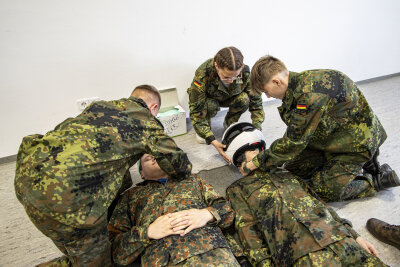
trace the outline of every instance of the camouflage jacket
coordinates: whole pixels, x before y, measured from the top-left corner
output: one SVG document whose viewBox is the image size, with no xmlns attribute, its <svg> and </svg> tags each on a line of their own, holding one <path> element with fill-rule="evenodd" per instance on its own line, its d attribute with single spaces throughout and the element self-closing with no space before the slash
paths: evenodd
<svg viewBox="0 0 400 267">
<path fill-rule="evenodd" d="M 347 76 L 340 72 L 333 70 L 312 70 L 299 73 L 290 72 L 287 92 L 283 99 L 282 104 L 278 109 L 282 119 L 288 127 L 282 138 L 276 140 L 271 144 L 270 148 L 253 159 L 254 164 L 264 170 L 276 166 L 280 166 L 285 162 L 299 155 L 306 148 L 324 151 L 328 153 L 341 153 L 364 152 L 369 151 L 372 155 L 385 140 L 387 136 L 383 127 L 359 89 Z"/>
<path fill-rule="evenodd" d="M 264 114 L 261 95 L 256 95 L 252 92 L 250 84 L 250 69 L 246 64 L 242 71 L 241 76 L 236 80 L 227 88 L 222 84 L 213 63 L 213 59 L 211 58 L 199 66 L 195 73 L 195 76 L 190 87 L 187 91 L 189 95 L 190 118 L 197 134 L 209 142 L 215 139 L 207 119 L 204 112 L 205 108 L 206 99 L 210 98 L 223 102 L 243 92 L 243 91 L 247 93 L 250 99 L 249 110 L 251 114 L 251 118 L 254 125 L 259 128 L 264 120 Z"/>
<path fill-rule="evenodd" d="M 169 180 L 164 184 L 160 182 L 148 180 L 127 191 L 122 197 L 116 207 L 109 223 L 109 231 L 112 244 L 112 252 L 114 263 L 126 265 L 132 262 L 141 254 L 142 266 L 165 266 L 169 261 L 176 264 L 192 256 L 207 252 L 215 248 L 228 246 L 220 228 L 225 228 L 233 224 L 234 214 L 227 201 L 223 198 L 208 184 L 197 175 L 181 181 Z M 147 236 L 148 226 L 159 217 L 165 214 L 193 208 L 201 209 L 208 208 L 216 220 L 201 228 L 193 230 L 184 236 L 176 235 L 168 236 L 158 240 L 150 240 Z"/>
<path fill-rule="evenodd" d="M 44 135 L 31 135 L 24 138 L 18 151 L 15 182 L 15 188 L 18 199 L 22 200 L 39 209 L 50 217 L 62 223 L 80 228 L 97 223 L 100 217 L 104 218 L 108 207 L 114 199 L 123 182 L 123 177 L 144 152 L 154 155 L 161 168 L 172 177 L 176 178 L 189 177 L 191 170 L 191 164 L 184 152 L 176 146 L 175 142 L 164 133 L 162 124 L 152 115 L 144 101 L 135 97 L 113 101 L 101 101 L 93 103 L 75 118 L 69 118 Z"/>
<path fill-rule="evenodd" d="M 340 218 L 335 211 L 320 200 L 304 183 L 288 172 L 277 172 L 272 174 L 258 170 L 249 175 L 240 179 L 227 188 L 227 197 L 235 212 L 235 227 L 238 232 L 240 241 L 245 254 L 254 266 L 291 266 L 295 260 L 311 252 L 319 250 L 347 236 L 356 238 L 358 234 L 353 230 L 349 221 Z"/>
</svg>

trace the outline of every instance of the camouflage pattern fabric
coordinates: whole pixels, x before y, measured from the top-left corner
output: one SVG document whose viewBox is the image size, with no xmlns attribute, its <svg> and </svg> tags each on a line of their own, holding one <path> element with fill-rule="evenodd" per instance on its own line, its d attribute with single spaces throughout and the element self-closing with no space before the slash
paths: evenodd
<svg viewBox="0 0 400 267">
<path fill-rule="evenodd" d="M 382 262 L 379 258 L 372 254 L 370 254 L 366 251 L 352 238 L 347 237 L 339 241 L 329 245 L 328 247 L 318 251 L 312 252 L 296 260 L 293 266 L 296 267 L 337 267 L 348 266 L 371 267 L 382 267 L 387 265 Z"/>
<path fill-rule="evenodd" d="M 227 197 L 235 212 L 235 227 L 245 254 L 253 266 L 291 266 L 299 259 L 304 256 L 327 247 L 347 237 L 354 239 L 358 237 L 348 220 L 341 219 L 334 210 L 321 201 L 318 197 L 304 182 L 288 172 L 276 172 L 272 174 L 258 170 L 249 175 L 240 179 L 227 188 Z M 345 256 L 346 250 L 338 249 L 334 252 Z M 358 251 L 362 247 L 355 247 L 356 255 L 365 255 Z M 363 257 L 358 261 L 366 261 L 368 257 Z"/>
<path fill-rule="evenodd" d="M 234 214 L 228 203 L 208 184 L 198 176 L 193 176 L 185 180 L 178 181 L 169 179 L 166 184 L 156 181 L 147 180 L 128 190 L 122 197 L 116 207 L 109 223 L 109 228 L 113 259 L 116 264 L 125 265 L 132 263 L 137 257 L 141 255 L 142 266 L 165 266 L 169 264 L 178 264 L 187 260 L 193 256 L 202 254 L 218 248 L 229 248 L 220 228 L 228 227 L 233 224 Z M 193 230 L 184 236 L 174 235 L 168 236 L 158 240 L 150 240 L 147 236 L 148 226 L 159 217 L 165 214 L 193 208 L 201 209 L 208 208 L 217 221 L 208 224 L 204 227 Z M 217 258 L 212 260 L 216 264 Z M 212 261 L 208 258 L 207 262 Z"/>
<path fill-rule="evenodd" d="M 241 76 L 232 83 L 227 88 L 221 82 L 214 66 L 213 59 L 210 59 L 199 66 L 195 73 L 195 76 L 190 87 L 187 91 L 189 95 L 190 118 L 196 132 L 200 137 L 205 139 L 208 144 L 215 139 L 214 135 L 211 130 L 209 122 L 211 118 L 215 116 L 221 107 L 230 107 L 225 119 L 228 125 L 238 121 L 241 116 L 248 108 L 251 114 L 252 123 L 258 128 L 261 128 L 261 125 L 264 120 L 264 114 L 261 95 L 256 95 L 252 92 L 250 84 L 250 69 L 246 64 L 242 71 Z"/>
<path fill-rule="evenodd" d="M 182 179 L 188 177 L 191 171 L 191 164 L 185 153 L 176 146 L 175 142 L 164 133 L 162 124 L 152 115 L 144 101 L 135 97 L 113 101 L 102 101 L 93 103 L 75 118 L 69 118 L 44 135 L 31 135 L 24 138 L 18 152 L 15 181 L 16 196 L 24 206 L 33 223 L 47 236 L 54 241 L 68 246 L 74 242 L 80 242 L 80 235 L 74 235 L 69 239 L 65 239 L 63 232 L 51 231 L 41 225 L 42 221 L 33 219 L 37 215 L 32 215 L 27 207 L 32 207 L 39 211 L 42 215 L 68 228 L 68 232 L 83 229 L 88 230 L 106 227 L 107 209 L 120 191 L 131 185 L 127 171 L 145 152 L 154 155 L 160 167 L 174 179 Z M 90 247 L 85 249 L 90 252 Z"/>
<path fill-rule="evenodd" d="M 368 160 L 369 152 L 359 153 L 333 154 L 328 161 L 324 152 L 306 148 L 295 158 L 284 165 L 286 169 L 296 175 L 308 180 L 314 191 L 322 198 L 326 201 L 336 201 L 349 200 L 358 198 L 369 197 L 376 195 L 376 191 L 373 185 L 372 174 L 364 173 L 362 167 L 364 162 Z"/>
<path fill-rule="evenodd" d="M 333 186 L 325 190 L 315 187 L 316 191 L 326 198 L 333 201 L 342 200 L 344 191 L 354 178 L 362 174 L 362 165 L 368 161 L 379 147 L 387 139 L 386 132 L 359 89 L 347 76 L 340 72 L 332 70 L 314 70 L 298 73 L 290 72 L 287 92 L 283 99 L 282 104 L 278 109 L 282 119 L 288 127 L 283 137 L 274 141 L 269 149 L 259 154 L 252 162 L 262 170 L 272 169 L 294 159 L 309 161 L 300 154 L 305 150 L 320 151 L 323 155 L 324 160 L 330 164 L 329 169 L 325 166 L 325 171 L 319 172 L 319 180 L 314 183 L 318 184 L 322 180 L 326 186 L 331 183 L 341 183 L 340 187 Z M 343 175 L 334 171 L 343 166 L 348 170 Z M 368 185 L 368 192 L 364 196 L 370 195 L 374 193 L 373 185 Z M 363 179 L 369 182 L 368 176 Z M 335 163 L 341 166 L 335 167 Z M 349 198 L 358 197 L 353 195 Z"/>
<path fill-rule="evenodd" d="M 238 267 L 240 266 L 231 252 L 228 248 L 216 248 L 201 254 L 195 255 L 180 263 L 176 264 L 171 263 L 166 266 L 194 267 L 192 266 L 201 267 Z"/>
</svg>

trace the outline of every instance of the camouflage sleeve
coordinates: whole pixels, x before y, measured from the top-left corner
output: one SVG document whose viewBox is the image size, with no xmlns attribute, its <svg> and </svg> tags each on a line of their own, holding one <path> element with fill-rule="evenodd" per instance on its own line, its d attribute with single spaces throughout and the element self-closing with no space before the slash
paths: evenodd
<svg viewBox="0 0 400 267">
<path fill-rule="evenodd" d="M 351 221 L 348 220 L 340 217 L 339 216 L 333 208 L 326 205 L 330 213 L 335 220 L 340 223 L 343 224 L 355 240 L 358 236 L 361 236 L 353 229 Z"/>
<path fill-rule="evenodd" d="M 256 126 L 256 128 L 261 129 L 262 123 L 264 122 L 265 114 L 263 108 L 262 96 L 261 95 L 254 92 L 251 88 L 250 82 L 248 80 L 248 84 L 246 86 L 245 90 L 249 97 L 249 111 L 251 114 L 252 124 Z"/>
<path fill-rule="evenodd" d="M 234 216 L 234 212 L 229 204 L 220 194 L 216 192 L 214 188 L 204 180 L 197 176 L 197 179 L 202 193 L 202 197 L 205 203 L 209 207 L 207 208 L 216 220 L 212 223 L 223 229 L 228 227 L 233 224 Z"/>
<path fill-rule="evenodd" d="M 192 82 L 191 86 L 188 90 L 189 98 L 189 105 L 190 113 L 189 115 L 194 129 L 199 136 L 207 140 L 207 143 L 211 143 L 211 141 L 215 140 L 215 136 L 211 130 L 209 123 L 206 117 L 206 101 L 207 97 L 206 92 L 206 85 L 204 80 L 205 74 L 203 69 L 200 68 L 196 70 L 195 76 Z"/>
<path fill-rule="evenodd" d="M 332 216 L 334 220 L 344 225 L 349 232 L 353 237 L 355 240 L 359 235 L 352 227 L 352 222 L 348 220 L 340 217 L 335 210 L 323 201 L 314 190 L 310 187 L 308 183 L 301 179 L 298 179 L 299 182 L 307 192 L 325 205 L 329 212 Z"/>
<path fill-rule="evenodd" d="M 188 177 L 191 173 L 192 165 L 187 156 L 176 144 L 172 138 L 165 134 L 162 124 L 154 117 L 150 118 L 154 123 L 149 123 L 148 131 L 143 134 L 143 142 L 145 145 L 145 152 L 152 155 L 156 158 L 157 162 L 162 169 L 168 174 L 170 178 L 175 179 Z"/>
<path fill-rule="evenodd" d="M 238 233 L 240 241 L 244 251 L 244 253 L 253 266 L 273 266 L 273 265 L 269 250 L 266 243 L 263 238 L 261 233 L 258 229 L 256 223 L 257 223 L 253 216 L 251 211 L 247 203 L 242 195 L 241 190 L 237 187 L 231 187 L 227 189 L 227 197 L 233 208 L 236 214 L 235 217 L 235 228 Z"/>
<path fill-rule="evenodd" d="M 130 197 L 132 191 L 128 191 L 122 196 L 115 209 L 109 222 L 108 228 L 112 251 L 112 257 L 114 262 L 121 265 L 126 265 L 132 263 L 144 250 L 152 241 L 147 236 L 147 230 L 148 226 L 135 226 L 135 222 L 133 217 L 132 206 L 134 209 L 135 204 Z"/>
<path fill-rule="evenodd" d="M 292 159 L 298 155 L 304 150 L 319 124 L 322 115 L 326 112 L 326 108 L 330 97 L 324 94 L 311 93 L 309 94 L 304 94 L 297 99 L 297 107 L 293 110 L 289 119 L 290 122 L 283 137 L 274 141 L 268 149 L 260 153 L 253 159 L 253 163 L 262 170 L 266 171 L 274 167 L 280 166 L 285 162 Z"/>
</svg>

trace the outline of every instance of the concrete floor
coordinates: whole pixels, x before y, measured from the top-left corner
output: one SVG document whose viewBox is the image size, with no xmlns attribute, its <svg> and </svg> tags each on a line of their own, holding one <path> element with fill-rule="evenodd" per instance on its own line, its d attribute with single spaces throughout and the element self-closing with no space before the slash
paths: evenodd
<svg viewBox="0 0 400 267">
<path fill-rule="evenodd" d="M 15 197 L 13 185 L 15 162 L 0 164 L 0 222 L 0 266 L 32 266 L 61 255 L 57 249 L 49 239 L 41 234 L 33 225 L 25 214 L 24 210 Z M 393 224 L 400 225 L 400 187 L 379 192 L 376 197 L 360 200 L 344 202 L 330 203 L 341 216 L 352 221 L 354 228 L 377 248 L 383 262 L 391 266 L 400 266 L 400 250 L 379 241 L 369 234 L 365 227 L 366 221 L 372 217 L 378 218 Z M 388 138 L 381 148 L 380 163 L 387 163 L 400 174 L 400 139 L 397 135 L 400 131 L 400 121 L 397 116 L 400 112 L 400 76 L 360 85 L 361 89 L 381 121 L 387 132 Z M 193 165 L 193 173 L 198 173 L 216 188 L 221 194 L 225 195 L 225 188 L 240 176 L 234 167 L 226 166 L 223 160 L 212 146 L 196 144 L 195 135 L 190 123 L 188 123 L 188 134 L 174 138 L 176 142 L 188 155 Z M 266 119 L 263 125 L 263 132 L 267 140 L 267 145 L 283 135 L 286 127 L 280 119 L 277 109 L 281 102 L 275 100 L 266 103 L 264 108 L 266 115 Z M 220 140 L 223 132 L 222 123 L 226 111 L 222 111 L 212 121 L 212 128 L 216 136 Z M 249 112 L 242 116 L 241 121 L 250 121 Z M 136 182 L 138 179 L 134 165 L 132 173 Z"/>
</svg>

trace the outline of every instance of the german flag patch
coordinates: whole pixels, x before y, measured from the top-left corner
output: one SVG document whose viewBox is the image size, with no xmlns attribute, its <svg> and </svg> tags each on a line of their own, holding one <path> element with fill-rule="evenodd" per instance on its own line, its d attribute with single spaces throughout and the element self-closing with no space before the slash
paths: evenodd
<svg viewBox="0 0 400 267">
<path fill-rule="evenodd" d="M 194 81 L 194 83 L 197 87 L 201 87 L 201 83 L 197 81 Z"/>
<path fill-rule="evenodd" d="M 295 107 L 299 110 L 306 110 L 307 108 L 307 106 L 303 104 L 297 104 L 297 107 Z"/>
</svg>

